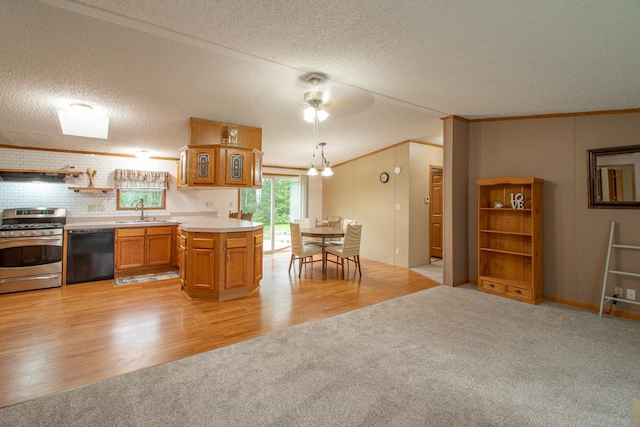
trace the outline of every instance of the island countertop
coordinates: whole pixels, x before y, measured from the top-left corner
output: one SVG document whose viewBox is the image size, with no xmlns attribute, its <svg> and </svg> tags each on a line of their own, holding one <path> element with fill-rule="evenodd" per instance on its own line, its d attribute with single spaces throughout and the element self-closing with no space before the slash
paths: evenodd
<svg viewBox="0 0 640 427">
<path fill-rule="evenodd" d="M 179 225 L 181 229 L 190 232 L 208 232 L 221 233 L 251 231 L 262 229 L 264 224 L 257 222 L 223 217 L 199 216 L 185 216 L 158 220 L 142 221 L 124 218 L 96 218 L 96 220 L 74 222 L 70 222 L 65 225 L 66 230 L 112 228 L 147 227 L 174 225 Z"/>
</svg>

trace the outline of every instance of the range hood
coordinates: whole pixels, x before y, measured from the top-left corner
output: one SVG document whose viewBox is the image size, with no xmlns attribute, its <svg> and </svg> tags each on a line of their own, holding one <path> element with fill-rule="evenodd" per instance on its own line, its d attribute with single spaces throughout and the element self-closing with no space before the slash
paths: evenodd
<svg viewBox="0 0 640 427">
<path fill-rule="evenodd" d="M 41 182 L 58 183 L 63 182 L 64 178 L 71 176 L 77 177 L 84 172 L 64 170 L 44 170 L 22 169 L 0 169 L 0 177 L 3 181 L 12 182 Z"/>
</svg>

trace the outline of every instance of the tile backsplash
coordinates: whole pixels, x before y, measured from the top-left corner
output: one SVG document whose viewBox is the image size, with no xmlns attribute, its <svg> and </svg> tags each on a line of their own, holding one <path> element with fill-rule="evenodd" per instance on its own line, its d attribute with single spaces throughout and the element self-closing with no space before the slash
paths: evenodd
<svg viewBox="0 0 640 427">
<path fill-rule="evenodd" d="M 234 209 L 237 204 L 238 190 L 232 189 L 180 191 L 176 189 L 177 160 L 141 159 L 117 156 L 0 148 L 0 168 L 47 170 L 67 169 L 86 173 L 76 178 L 72 176 L 66 178 L 60 183 L 0 182 L 0 210 L 10 208 L 43 207 L 67 208 L 68 217 L 132 216 L 134 212 L 116 210 L 116 192 L 86 191 L 74 192 L 67 187 L 88 187 L 90 181 L 86 175 L 87 168 L 91 168 L 97 171 L 94 180 L 96 187 L 114 188 L 114 173 L 116 168 L 164 171 L 171 173 L 172 179 L 170 188 L 167 192 L 167 205 L 165 210 L 148 210 L 150 216 L 162 216 L 177 212 L 219 211 L 223 213 Z"/>
</svg>

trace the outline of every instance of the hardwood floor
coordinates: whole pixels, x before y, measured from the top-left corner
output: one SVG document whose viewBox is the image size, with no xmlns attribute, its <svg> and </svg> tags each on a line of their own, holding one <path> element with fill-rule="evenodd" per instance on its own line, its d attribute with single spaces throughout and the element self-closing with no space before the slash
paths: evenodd
<svg viewBox="0 0 640 427">
<path fill-rule="evenodd" d="M 363 279 L 354 274 L 353 267 L 344 281 L 331 264 L 326 276 L 322 276 L 320 263 L 316 263 L 298 278 L 296 272 L 287 273 L 290 252 L 264 256 L 264 278 L 258 291 L 251 296 L 231 301 L 217 302 L 187 299 L 180 293 L 178 280 L 114 287 L 111 280 L 66 286 L 59 288 L 0 295 L 0 407 L 6 406 L 174 360 L 293 326 L 327 317 L 439 285 L 410 270 L 362 259 Z"/>
</svg>

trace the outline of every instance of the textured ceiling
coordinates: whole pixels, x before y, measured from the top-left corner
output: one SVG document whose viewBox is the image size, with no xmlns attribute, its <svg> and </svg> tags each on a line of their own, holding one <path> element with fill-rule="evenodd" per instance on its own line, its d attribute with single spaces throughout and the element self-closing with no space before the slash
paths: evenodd
<svg viewBox="0 0 640 427">
<path fill-rule="evenodd" d="M 472 118 L 640 108 L 640 1 L 523 1 L 329 0 L 305 3 L 300 1 L 162 0 L 0 0 L 0 144 L 129 154 L 138 149 L 148 149 L 158 156 L 177 157 L 179 148 L 187 143 L 188 116 L 262 127 L 265 165 L 302 167 L 308 164 L 316 142 L 327 141 L 326 155 L 333 165 L 407 139 L 417 139 L 437 143 L 442 141 L 441 117 L 453 114 Z M 109 140 L 62 136 L 55 109 L 79 100 L 103 110 L 111 118 Z M 322 72 L 330 78 L 318 88 L 330 95 L 329 117 L 314 135 L 313 126 L 302 120 L 302 94 L 312 88 L 303 79 L 310 72 Z"/>
</svg>

